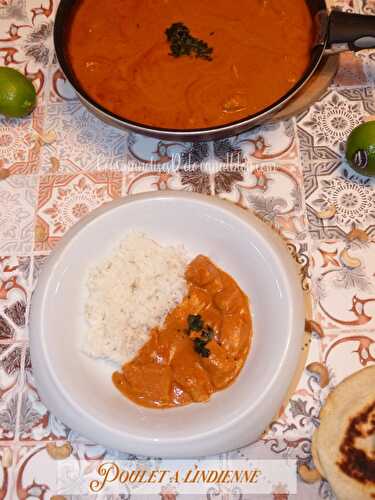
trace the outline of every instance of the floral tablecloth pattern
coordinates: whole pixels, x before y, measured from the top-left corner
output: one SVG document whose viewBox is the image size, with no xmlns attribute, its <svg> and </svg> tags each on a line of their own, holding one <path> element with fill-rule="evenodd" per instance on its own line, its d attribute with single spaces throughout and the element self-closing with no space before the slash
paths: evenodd
<svg viewBox="0 0 375 500">
<path fill-rule="evenodd" d="M 73 455 L 83 460 L 121 455 L 86 440 L 68 428 L 48 411 L 40 400 L 33 378 L 28 345 L 28 319 L 31 295 L 37 283 L 38 273 L 48 255 L 67 230 L 93 209 L 110 200 L 140 192 L 170 189 L 194 191 L 225 198 L 253 211 L 281 234 L 300 268 L 301 285 L 306 295 L 306 341 L 301 355 L 305 365 L 316 361 L 328 369 L 329 383 L 323 389 L 317 376 L 302 367 L 292 388 L 289 400 L 257 443 L 230 453 L 231 457 L 262 458 L 297 458 L 299 472 L 312 467 L 311 436 L 319 421 L 319 410 L 329 390 L 348 375 L 375 362 L 375 180 L 355 175 L 344 159 L 344 142 L 350 131 L 361 122 L 375 118 L 374 82 L 375 78 L 375 51 L 341 54 L 339 70 L 332 84 L 319 101 L 295 118 L 265 126 L 231 139 L 200 144 L 166 143 L 123 132 L 102 123 L 82 107 L 57 65 L 53 50 L 52 31 L 57 0 L 0 0 L 0 64 L 16 68 L 32 79 L 38 91 L 38 107 L 30 117 L 22 120 L 0 120 L 0 500 L 54 497 L 56 447 L 66 444 Z M 306 483 L 303 472 L 298 480 L 298 499 L 334 498 L 328 483 L 318 477 L 313 483 Z M 338 0 L 330 4 L 337 9 L 375 15 L 375 0 Z M 208 162 L 225 164 L 229 154 L 242 163 L 242 171 L 204 168 Z M 223 490 L 207 494 L 207 498 L 240 498 L 236 492 Z M 188 159 L 203 167 L 193 172 L 183 168 Z M 178 154 L 181 162 L 173 169 L 161 171 L 160 166 L 168 166 Z M 280 485 L 275 485 L 274 499 L 288 498 Z M 130 167 L 141 163 L 149 166 L 144 171 Z M 174 498 L 173 492 L 164 492 L 160 496 Z"/>
</svg>

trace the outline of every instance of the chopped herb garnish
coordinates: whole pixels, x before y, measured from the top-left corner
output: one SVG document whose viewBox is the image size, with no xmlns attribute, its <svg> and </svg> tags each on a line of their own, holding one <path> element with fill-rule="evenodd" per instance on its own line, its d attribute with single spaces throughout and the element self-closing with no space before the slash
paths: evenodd
<svg viewBox="0 0 375 500">
<path fill-rule="evenodd" d="M 197 332 L 201 332 L 200 336 L 193 338 L 194 349 L 197 353 L 203 357 L 209 357 L 211 351 L 205 345 L 213 338 L 214 334 L 212 327 L 208 325 L 204 326 L 204 323 L 202 319 L 201 315 L 192 315 L 192 314 L 187 317 L 188 329 L 184 331 L 188 336 L 192 331 Z"/>
<path fill-rule="evenodd" d="M 189 315 L 187 320 L 188 324 L 189 331 L 200 331 L 202 330 L 204 325 L 203 322 L 203 321 L 200 315 Z"/>
<path fill-rule="evenodd" d="M 191 36 L 190 31 L 183 23 L 173 23 L 165 32 L 167 39 L 170 44 L 170 48 L 171 50 L 170 55 L 177 57 L 195 55 L 196 58 L 201 58 L 210 61 L 212 60 L 212 56 L 213 48 L 208 46 L 208 44 L 202 40 Z"/>
<path fill-rule="evenodd" d="M 194 349 L 197 353 L 203 357 L 209 357 L 210 353 L 209 349 L 206 348 L 207 341 L 204 340 L 200 338 L 195 338 L 194 341 Z"/>
</svg>

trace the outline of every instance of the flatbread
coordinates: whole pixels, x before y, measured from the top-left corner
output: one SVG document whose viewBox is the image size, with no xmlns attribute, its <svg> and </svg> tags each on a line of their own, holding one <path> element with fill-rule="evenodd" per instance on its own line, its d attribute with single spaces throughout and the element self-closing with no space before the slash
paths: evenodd
<svg viewBox="0 0 375 500">
<path fill-rule="evenodd" d="M 375 500 L 375 365 L 363 369 L 342 381 L 329 395 L 325 404 L 320 413 L 320 426 L 314 434 L 312 444 L 312 454 L 316 467 L 323 477 L 327 479 L 339 500 Z"/>
</svg>

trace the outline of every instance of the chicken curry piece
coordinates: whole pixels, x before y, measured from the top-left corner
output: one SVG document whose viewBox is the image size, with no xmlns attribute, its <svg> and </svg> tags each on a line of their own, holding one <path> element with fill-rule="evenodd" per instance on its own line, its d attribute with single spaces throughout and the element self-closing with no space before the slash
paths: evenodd
<svg viewBox="0 0 375 500">
<path fill-rule="evenodd" d="M 151 331 L 150 339 L 140 350 L 133 360 L 123 365 L 121 371 L 113 373 L 113 382 L 118 389 L 131 400 L 143 406 L 154 408 L 166 408 L 207 401 L 214 392 L 225 388 L 233 382 L 241 370 L 249 351 L 252 334 L 252 326 L 248 299 L 233 279 L 219 268 L 205 256 L 199 255 L 189 265 L 185 274 L 188 285 L 188 292 L 183 301 L 170 312 L 161 328 L 156 328 Z"/>
</svg>

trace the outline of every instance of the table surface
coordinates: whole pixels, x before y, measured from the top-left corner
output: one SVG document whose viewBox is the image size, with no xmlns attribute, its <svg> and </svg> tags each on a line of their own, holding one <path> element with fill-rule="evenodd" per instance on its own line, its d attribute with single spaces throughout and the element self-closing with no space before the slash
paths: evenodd
<svg viewBox="0 0 375 500">
<path fill-rule="evenodd" d="M 359 123 L 375 117 L 374 83 L 375 75 L 375 51 L 342 54 L 339 71 L 333 83 L 320 100 L 296 118 L 259 128 L 232 139 L 200 144 L 168 143 L 125 133 L 102 123 L 87 112 L 80 104 L 59 70 L 53 52 L 52 29 L 57 0 L 2 0 L 0 4 L 0 64 L 19 69 L 32 78 L 39 91 L 38 107 L 30 117 L 22 120 L 0 120 L 0 452 L 2 459 L 0 470 L 0 499 L 48 498 L 54 494 L 55 447 L 69 441 L 73 455 L 86 461 L 94 457 L 111 457 L 114 453 L 83 439 L 48 412 L 40 400 L 33 378 L 28 345 L 28 317 L 31 294 L 37 283 L 38 273 L 46 257 L 68 229 L 91 210 L 109 200 L 139 192 L 169 189 L 196 191 L 228 199 L 254 211 L 284 237 L 300 268 L 301 283 L 306 295 L 307 327 L 304 366 L 314 361 L 325 365 L 329 373 L 329 385 L 322 389 L 315 376 L 302 367 L 284 409 L 257 443 L 231 453 L 230 457 L 275 458 L 296 458 L 299 465 L 311 466 L 311 436 L 319 421 L 319 411 L 330 389 L 348 375 L 375 362 L 375 180 L 357 176 L 345 162 L 343 148 L 349 132 Z M 298 478 L 298 499 L 334 498 L 328 484 L 320 479 L 309 485 Z M 375 14 L 375 0 L 339 0 L 333 4 L 337 9 Z M 202 165 L 200 171 L 184 171 L 182 163 L 174 172 L 163 172 L 158 167 L 165 166 L 178 157 L 184 162 L 189 155 Z M 225 162 L 228 154 L 235 154 L 245 168 L 241 173 L 206 166 Z M 230 491 L 223 490 L 216 498 L 230 498 Z M 141 161 L 148 166 L 142 171 L 135 168 Z M 276 493 L 268 498 L 288 498 Z"/>
</svg>

